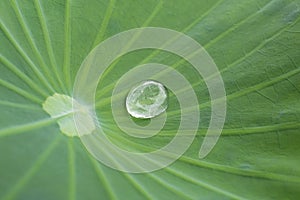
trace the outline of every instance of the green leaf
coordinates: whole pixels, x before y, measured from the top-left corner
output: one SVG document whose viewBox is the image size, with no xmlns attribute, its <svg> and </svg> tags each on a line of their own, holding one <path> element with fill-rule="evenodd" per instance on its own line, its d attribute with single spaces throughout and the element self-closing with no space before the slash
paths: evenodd
<svg viewBox="0 0 300 200">
<path fill-rule="evenodd" d="M 194 0 L 186 1 L 148 0 L 142 1 L 126 0 L 34 0 L 30 1 L 12 0 L 1 0 L 0 5 L 0 149 L 0 199 L 169 199 L 298 199 L 300 195 L 300 61 L 300 0 L 259 0 L 242 1 L 236 0 L 216 1 Z M 162 51 L 148 49 L 129 53 L 116 60 L 101 79 L 97 91 L 97 114 L 109 137 L 116 145 L 135 151 L 149 151 L 154 148 L 159 148 L 171 141 L 178 128 L 180 120 L 180 106 L 175 97 L 170 95 L 168 110 L 168 118 L 164 128 L 157 136 L 147 139 L 131 138 L 120 130 L 115 123 L 110 108 L 111 93 L 117 82 L 125 72 L 142 63 L 157 62 L 172 66 L 192 83 L 199 101 L 201 113 L 201 120 L 196 138 L 187 152 L 178 160 L 166 168 L 151 173 L 137 174 L 124 173 L 111 169 L 94 159 L 77 137 L 69 137 L 62 133 L 57 122 L 62 118 L 52 118 L 43 110 L 42 105 L 45 100 L 56 93 L 60 94 L 71 95 L 76 74 L 83 60 L 96 45 L 113 35 L 129 29 L 148 26 L 169 28 L 186 34 L 204 46 L 219 68 L 225 84 L 227 96 L 227 113 L 226 122 L 221 137 L 211 153 L 205 159 L 198 159 L 198 153 L 210 120 L 210 103 L 209 94 L 203 79 L 197 75 L 191 65 L 172 54 Z M 143 120 L 135 120 L 137 124 L 146 124 Z"/>
</svg>

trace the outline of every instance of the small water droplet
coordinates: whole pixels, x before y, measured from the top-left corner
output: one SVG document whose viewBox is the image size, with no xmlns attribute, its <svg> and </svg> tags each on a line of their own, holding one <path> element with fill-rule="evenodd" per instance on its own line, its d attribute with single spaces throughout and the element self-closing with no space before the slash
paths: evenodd
<svg viewBox="0 0 300 200">
<path fill-rule="evenodd" d="M 134 117 L 136 118 L 140 118 L 145 119 L 152 118 L 164 112 L 167 108 L 168 104 L 167 99 L 168 101 L 168 96 L 166 88 L 160 83 L 156 81 L 151 80 L 147 80 L 139 83 L 136 85 L 130 90 L 126 99 L 126 108 L 129 114 Z"/>
</svg>

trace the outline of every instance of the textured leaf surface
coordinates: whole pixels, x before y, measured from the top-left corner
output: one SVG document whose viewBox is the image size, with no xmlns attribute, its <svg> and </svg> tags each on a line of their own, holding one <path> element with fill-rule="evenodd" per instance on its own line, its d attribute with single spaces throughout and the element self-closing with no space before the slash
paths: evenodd
<svg viewBox="0 0 300 200">
<path fill-rule="evenodd" d="M 5 199 L 164 199 L 298 199 L 300 195 L 300 68 L 300 0 L 253 0 L 247 1 L 231 0 L 209 1 L 201 0 L 181 1 L 87 0 L 34 0 L 30 1 L 12 0 L 1 0 L 0 5 L 0 186 L 0 198 Z M 148 140 L 132 139 L 120 131 L 114 123 L 109 105 L 111 92 L 117 80 L 131 68 L 145 62 L 158 62 L 173 66 L 192 83 L 197 93 L 201 111 L 201 120 L 197 138 L 183 157 L 167 168 L 149 174 L 126 174 L 111 169 L 99 163 L 87 152 L 78 138 L 71 138 L 61 134 L 56 119 L 52 119 L 42 108 L 42 104 L 48 96 L 58 93 L 71 95 L 73 82 L 77 71 L 85 57 L 98 43 L 115 34 L 133 28 L 146 26 L 163 27 L 183 32 L 193 38 L 204 46 L 216 63 L 221 72 L 225 83 L 228 101 L 228 108 L 226 122 L 221 138 L 209 156 L 202 160 L 197 159 L 198 152 L 210 118 L 210 107 L 208 91 L 201 77 L 196 76 L 191 66 L 174 55 L 153 50 L 144 50 L 130 53 L 121 58 L 112 66 L 101 80 L 97 92 L 97 113 L 102 117 L 106 130 L 112 141 L 123 147 L 138 151 L 149 151 L 149 148 L 161 147 L 170 141 L 176 132 L 180 118 L 179 105 L 175 98 L 170 98 L 166 126 L 158 136 Z"/>
</svg>

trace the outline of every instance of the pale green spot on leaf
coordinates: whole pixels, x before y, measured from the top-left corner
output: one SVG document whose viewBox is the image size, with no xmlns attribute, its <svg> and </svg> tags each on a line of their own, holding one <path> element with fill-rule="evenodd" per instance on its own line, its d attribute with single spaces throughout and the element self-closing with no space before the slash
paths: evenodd
<svg viewBox="0 0 300 200">
<path fill-rule="evenodd" d="M 71 137 L 78 136 L 77 132 L 80 128 L 80 134 L 90 134 L 95 129 L 95 125 L 93 119 L 90 112 L 88 108 L 80 104 L 75 100 L 69 96 L 55 93 L 54 95 L 47 98 L 43 105 L 43 109 L 53 118 L 58 118 L 62 116 L 67 116 L 57 120 L 59 126 L 62 133 L 66 135 Z M 74 117 L 74 112 L 78 112 L 76 116 L 80 118 L 80 123 L 75 124 Z"/>
</svg>

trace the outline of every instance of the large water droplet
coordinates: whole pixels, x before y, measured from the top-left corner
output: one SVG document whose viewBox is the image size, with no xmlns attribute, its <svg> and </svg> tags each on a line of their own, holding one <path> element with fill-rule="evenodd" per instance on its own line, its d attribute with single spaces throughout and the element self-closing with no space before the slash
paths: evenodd
<svg viewBox="0 0 300 200">
<path fill-rule="evenodd" d="M 167 100 L 168 100 L 167 90 L 166 89 L 161 83 L 151 80 L 147 80 L 140 83 L 135 86 L 130 90 L 126 99 L 126 108 L 129 114 L 134 117 L 137 118 L 144 118 L 142 119 L 152 118 L 164 112 L 167 108 L 168 104 Z"/>
</svg>

